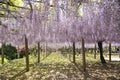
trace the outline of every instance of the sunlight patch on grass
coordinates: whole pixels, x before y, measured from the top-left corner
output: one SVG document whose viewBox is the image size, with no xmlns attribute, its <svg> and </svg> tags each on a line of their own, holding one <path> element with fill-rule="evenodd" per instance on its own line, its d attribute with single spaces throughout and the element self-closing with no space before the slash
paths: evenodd
<svg viewBox="0 0 120 80">
<path fill-rule="evenodd" d="M 86 57 L 86 63 L 93 63 L 100 62 L 99 54 L 96 55 L 96 59 L 94 59 L 94 54 L 92 53 L 85 53 L 86 55 L 85 59 Z M 78 54 L 80 55 L 76 55 L 76 63 L 82 64 L 82 54 Z"/>
<path fill-rule="evenodd" d="M 54 52 L 52 53 L 47 57 L 40 61 L 43 63 L 52 63 L 50 64 L 58 63 L 62 64 L 65 63 L 69 63 L 70 61 L 61 54 L 58 52 Z"/>
</svg>

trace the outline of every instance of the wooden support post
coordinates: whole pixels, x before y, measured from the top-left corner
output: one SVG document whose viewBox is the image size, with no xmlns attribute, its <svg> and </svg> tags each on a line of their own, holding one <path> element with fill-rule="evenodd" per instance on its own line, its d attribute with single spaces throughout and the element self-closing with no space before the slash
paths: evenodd
<svg viewBox="0 0 120 80">
<path fill-rule="evenodd" d="M 96 45 L 95 43 L 94 52 L 94 59 L 96 59 Z"/>
<path fill-rule="evenodd" d="M 77 62 L 75 60 L 76 51 L 75 50 L 75 42 L 73 42 L 73 63 Z"/>
<path fill-rule="evenodd" d="M 40 42 L 38 42 L 38 64 L 40 61 Z"/>
<path fill-rule="evenodd" d="M 83 37 L 82 39 L 82 56 L 83 66 L 83 70 L 85 73 L 86 69 L 86 64 L 85 51 L 85 45 Z"/>
<path fill-rule="evenodd" d="M 109 43 L 109 60 L 111 63 L 111 43 Z"/>
<path fill-rule="evenodd" d="M 26 71 L 29 71 L 29 56 L 28 45 L 28 41 L 26 35 L 25 36 L 25 49 L 26 61 Z"/>
<path fill-rule="evenodd" d="M 2 59 L 1 63 L 4 64 L 4 47 L 5 45 L 3 41 L 2 44 Z"/>
<path fill-rule="evenodd" d="M 45 57 L 47 57 L 47 40 L 45 43 Z"/>
</svg>

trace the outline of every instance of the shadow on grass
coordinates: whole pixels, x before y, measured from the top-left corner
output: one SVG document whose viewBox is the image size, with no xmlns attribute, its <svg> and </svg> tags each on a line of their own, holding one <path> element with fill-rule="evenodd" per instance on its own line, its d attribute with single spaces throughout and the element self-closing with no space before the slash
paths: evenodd
<svg viewBox="0 0 120 80">
<path fill-rule="evenodd" d="M 79 64 L 75 63 L 73 63 L 80 72 L 84 72 L 83 71 L 80 67 L 79 69 Z"/>
<path fill-rule="evenodd" d="M 90 76 L 87 70 L 85 72 L 83 69 L 81 69 L 81 66 L 79 66 L 79 64 L 76 63 L 73 64 L 76 66 L 76 67 L 79 71 L 83 73 L 83 78 L 84 80 L 87 80 L 88 77 L 90 77 Z M 83 68 L 83 67 L 82 68 Z"/>
<path fill-rule="evenodd" d="M 8 80 L 15 80 L 15 78 L 22 75 L 27 72 L 25 68 L 24 70 L 23 70 L 16 74 L 12 77 Z"/>
<path fill-rule="evenodd" d="M 41 61 L 45 60 L 47 57 L 51 55 L 51 53 L 47 54 L 46 55 Z"/>
<path fill-rule="evenodd" d="M 8 79 L 6 76 L 2 75 L 0 75 L 0 80 L 4 80 Z"/>
</svg>

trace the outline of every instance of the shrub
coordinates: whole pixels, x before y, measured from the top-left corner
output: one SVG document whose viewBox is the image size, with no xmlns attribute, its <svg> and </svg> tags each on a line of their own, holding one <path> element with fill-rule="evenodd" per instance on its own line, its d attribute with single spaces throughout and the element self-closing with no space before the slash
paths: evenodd
<svg viewBox="0 0 120 80">
<path fill-rule="evenodd" d="M 12 60 L 16 58 L 16 55 L 17 51 L 16 47 L 15 47 L 10 44 L 6 45 L 4 45 L 4 52 L 5 58 L 9 59 L 7 60 Z M 0 47 L 0 54 L 2 54 L 1 49 Z"/>
</svg>

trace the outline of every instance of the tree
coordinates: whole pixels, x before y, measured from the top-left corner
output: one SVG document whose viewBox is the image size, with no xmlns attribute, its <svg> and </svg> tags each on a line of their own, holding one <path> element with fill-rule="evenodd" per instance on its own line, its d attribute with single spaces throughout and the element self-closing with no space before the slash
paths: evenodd
<svg viewBox="0 0 120 80">
<path fill-rule="evenodd" d="M 105 0 L 106 1 L 98 2 L 93 2 L 93 3 L 91 2 L 83 7 L 84 16 L 83 17 L 84 23 L 87 23 L 85 24 L 86 32 L 87 36 L 91 36 L 91 40 L 92 38 L 93 42 L 95 41 L 97 42 L 100 53 L 100 58 L 102 63 L 106 63 L 104 58 L 103 55 L 103 48 L 102 46 L 103 42 L 107 42 L 111 41 L 110 42 L 119 40 L 119 38 L 115 38 L 119 36 L 118 34 L 120 33 L 117 31 L 118 23 L 119 22 L 115 20 L 120 16 L 118 16 L 119 12 L 118 13 L 119 8 L 118 10 L 118 6 L 117 2 L 113 1 Z"/>
<path fill-rule="evenodd" d="M 23 9 L 25 9 L 25 7 L 23 7 L 24 2 L 21 0 L 1 0 L 0 3 L 0 9 L 1 9 L 0 13 L 0 17 L 15 17 L 16 19 L 17 14 L 15 13 L 19 13 L 17 11 L 22 8 Z"/>
</svg>

